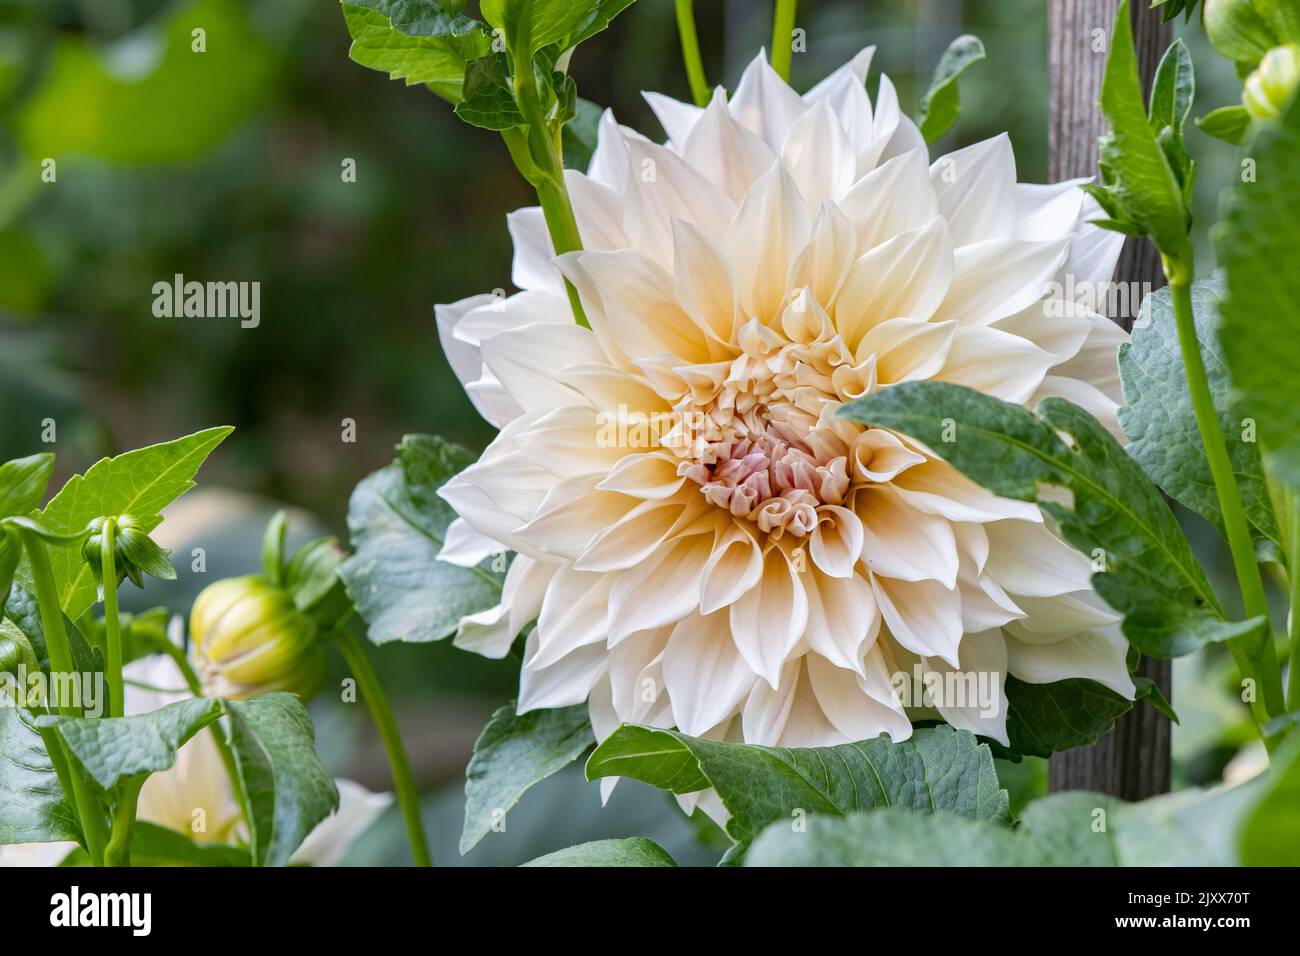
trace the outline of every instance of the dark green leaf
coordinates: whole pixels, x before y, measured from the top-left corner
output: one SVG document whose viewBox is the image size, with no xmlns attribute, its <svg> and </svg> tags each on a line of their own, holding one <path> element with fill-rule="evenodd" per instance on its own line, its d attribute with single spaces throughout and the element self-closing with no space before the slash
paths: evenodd
<svg viewBox="0 0 1300 956">
<path fill-rule="evenodd" d="M 23 634 L 34 651 L 41 669 L 48 672 L 50 664 L 47 646 L 41 622 L 38 603 L 34 594 L 19 584 L 14 584 L 4 608 L 4 616 L 11 625 Z M 98 647 L 92 647 L 79 630 L 65 616 L 64 626 L 71 653 L 74 669 L 80 674 L 103 673 L 104 653 Z"/>
<path fill-rule="evenodd" d="M 668 853 L 651 840 L 644 838 L 598 840 L 578 845 L 548 854 L 523 864 L 526 867 L 675 867 L 676 863 Z"/>
<path fill-rule="evenodd" d="M 504 31 L 507 45 L 516 63 L 531 59 L 534 53 L 553 45 L 563 52 L 604 29 L 617 14 L 631 4 L 632 0 L 482 0 L 481 7 L 484 18 L 493 26 Z"/>
<path fill-rule="evenodd" d="M 0 464 L 0 518 L 16 515 L 25 515 L 38 507 L 45 493 L 53 468 L 55 456 L 49 452 L 18 459 Z"/>
<path fill-rule="evenodd" d="M 1138 224 L 1167 256 L 1185 255 L 1188 243 L 1181 185 L 1159 144 L 1145 112 L 1130 24 L 1128 0 L 1124 0 L 1116 13 L 1102 86 L 1100 105 L 1109 130 L 1099 143 L 1100 158 L 1114 178 L 1107 183 L 1125 220 Z"/>
<path fill-rule="evenodd" d="M 957 80 L 966 69 L 986 56 L 982 42 L 974 35 L 963 35 L 952 41 L 941 58 L 936 68 L 929 87 L 922 100 L 918 120 L 918 124 L 927 143 L 932 143 L 949 130 L 960 114 L 960 100 Z"/>
<path fill-rule="evenodd" d="M 491 51 L 492 37 L 481 23 L 454 10 L 451 4 L 427 0 L 346 0 L 342 5 L 346 23 L 353 41 L 348 56 L 361 65 L 388 73 L 391 79 L 403 79 L 409 85 L 423 84 L 439 96 L 453 103 L 460 102 L 467 64 Z"/>
<path fill-rule="evenodd" d="M 64 799 L 62 789 L 31 715 L 7 701 L 0 708 L 0 845 L 31 842 L 54 842 L 80 839 L 80 828 Z"/>
<path fill-rule="evenodd" d="M 218 867 L 247 867 L 251 863 L 248 849 L 224 844 L 197 842 L 186 835 L 152 823 L 137 820 L 133 829 L 130 853 L 132 867 L 183 866 Z M 61 862 L 60 866 L 90 866 L 90 857 L 78 846 Z"/>
<path fill-rule="evenodd" d="M 1237 391 L 1241 413 L 1256 423 L 1274 475 L 1292 487 L 1300 487 L 1300 341 L 1300 270 L 1291 267 L 1300 237 L 1300 111 L 1300 97 L 1294 97 L 1280 121 L 1261 130 L 1252 143 L 1251 154 L 1256 163 L 1256 181 L 1236 184 L 1227 194 L 1226 214 L 1216 237 L 1216 249 L 1227 276 L 1227 293 L 1220 306 L 1223 319 L 1219 341 Z"/>
<path fill-rule="evenodd" d="M 1135 700 L 1145 700 L 1160 713 L 1174 723 L 1180 722 L 1176 712 L 1155 681 L 1145 676 L 1134 676 L 1133 680 L 1136 690 Z"/>
<path fill-rule="evenodd" d="M 224 707 L 221 700 L 208 698 L 190 698 L 169 704 L 152 712 L 136 716 L 112 718 L 88 718 L 48 715 L 37 718 L 38 727 L 52 729 L 62 738 L 71 757 L 103 792 L 109 792 L 124 778 L 168 769 L 174 764 L 177 750 L 197 732 L 221 716 Z"/>
<path fill-rule="evenodd" d="M 1091 680 L 1076 678 L 1045 684 L 1032 684 L 1007 675 L 1005 692 L 1008 702 L 1007 731 L 1011 752 L 1029 756 L 1048 757 L 1055 753 L 1091 744 L 1113 728 L 1115 720 L 1132 708 L 1132 703 L 1113 691 Z"/>
<path fill-rule="evenodd" d="M 355 488 L 349 506 L 348 522 L 355 553 L 344 562 L 339 571 L 358 610 L 367 623 L 370 640 L 379 645 L 391 641 L 427 642 L 442 639 L 454 631 L 461 617 L 495 605 L 500 599 L 501 577 L 485 567 L 463 568 L 437 559 L 448 526 L 455 514 L 436 494 L 437 488 L 475 459 L 468 451 L 433 436 L 411 435 L 402 440 L 395 463 L 367 477 Z"/>
<path fill-rule="evenodd" d="M 466 774 L 466 804 L 464 825 L 459 848 L 462 855 L 472 849 L 517 802 L 527 789 L 567 766 L 594 742 L 586 704 L 559 709 L 535 711 L 517 716 L 512 702 L 494 713 L 477 741 Z"/>
<path fill-rule="evenodd" d="M 162 519 L 158 517 L 166 506 L 194 486 L 194 477 L 206 458 L 234 428 L 216 427 L 172 441 L 131 451 L 114 458 L 101 459 L 84 474 L 72 477 L 40 513 L 43 523 L 62 533 L 80 532 L 96 516 L 130 514 L 149 517 L 145 530 L 151 532 Z M 51 549 L 50 562 L 64 613 L 74 621 L 97 600 L 96 585 L 90 568 L 76 548 Z"/>
<path fill-rule="evenodd" d="M 1191 109 L 1195 91 L 1194 74 L 1189 52 L 1180 37 L 1172 43 L 1160 61 L 1153 83 L 1149 104 L 1149 124 L 1157 134 L 1165 127 L 1172 129 L 1175 137 L 1181 139 L 1187 118 Z"/>
<path fill-rule="evenodd" d="M 1292 732 L 1288 741 L 1271 757 L 1269 770 L 1261 798 L 1246 817 L 1240 836 L 1241 864 L 1251 866 L 1295 866 L 1300 865 L 1300 800 L 1300 733 Z"/>
<path fill-rule="evenodd" d="M 856 422 L 889 428 L 916 438 L 976 482 L 1004 497 L 1037 502 L 1056 522 L 1065 540 L 1106 568 L 1093 575 L 1093 585 L 1104 600 L 1124 615 L 1123 632 L 1136 647 L 1155 657 L 1186 654 L 1204 644 L 1255 632 L 1260 622 L 1228 622 L 1181 529 L 1160 494 L 1115 439 L 1094 418 L 1062 399 L 1047 399 L 1035 413 L 964 387 L 940 382 L 914 382 L 897 385 L 844 407 L 839 414 Z M 1058 433 L 1070 436 L 1069 446 Z"/>
<path fill-rule="evenodd" d="M 513 90 L 506 72 L 506 62 L 504 54 L 490 54 L 470 62 L 465 75 L 463 98 L 455 107 L 455 112 L 462 120 L 479 127 L 499 131 L 525 125 L 525 121 L 516 104 Z"/>
<path fill-rule="evenodd" d="M 285 866 L 304 839 L 319 823 L 338 808 L 339 794 L 333 779 L 320 762 L 315 751 L 315 735 L 306 709 L 294 694 L 279 692 L 241 701 L 228 701 L 226 705 L 231 719 L 231 744 L 250 812 L 251 850 L 254 866 Z"/>
<path fill-rule="evenodd" d="M 1002 820 L 1008 816 L 1008 795 L 999 788 L 991 753 L 969 733 L 942 726 L 917 730 L 910 739 L 896 744 L 882 738 L 831 747 L 800 749 L 776 748 L 704 740 L 671 731 L 624 725 L 607 738 L 589 758 L 586 770 L 588 780 L 609 776 L 628 776 L 681 795 L 713 786 L 731 815 L 726 829 L 742 852 L 760 829 L 772 822 L 799 820 L 806 814 L 841 814 L 874 807 L 904 806 L 929 812 L 943 810 L 974 819 Z"/>
<path fill-rule="evenodd" d="M 1169 289 L 1164 287 L 1145 299 L 1130 342 L 1120 347 L 1119 366 L 1127 405 L 1119 411 L 1119 421 L 1131 441 L 1127 451 L 1153 481 L 1178 502 L 1207 519 L 1224 534 L 1222 514 L 1191 403 Z M 1221 270 L 1194 282 L 1191 291 L 1194 319 L 1214 403 L 1245 509 L 1256 538 L 1283 544 L 1270 497 L 1258 444 L 1231 395 L 1232 381 L 1218 343 L 1219 329 L 1218 305 L 1225 289 Z"/>
<path fill-rule="evenodd" d="M 575 103 L 575 116 L 563 126 L 562 136 L 564 167 L 586 172 L 596 146 L 598 125 L 603 111 L 597 104 L 578 97 Z"/>
</svg>

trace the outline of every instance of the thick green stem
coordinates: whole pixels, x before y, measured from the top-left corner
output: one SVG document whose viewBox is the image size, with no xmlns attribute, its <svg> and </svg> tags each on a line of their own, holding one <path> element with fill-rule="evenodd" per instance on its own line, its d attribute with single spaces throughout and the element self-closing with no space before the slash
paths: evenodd
<svg viewBox="0 0 1300 956">
<path fill-rule="evenodd" d="M 104 865 L 116 867 L 127 867 L 131 866 L 130 847 L 134 830 L 137 808 L 138 797 L 146 776 L 139 775 L 126 778 L 119 787 L 117 804 L 113 815 L 112 832 L 104 854 Z"/>
<path fill-rule="evenodd" d="M 773 23 L 772 48 L 769 61 L 775 71 L 784 81 L 789 82 L 793 48 L 793 34 L 796 16 L 797 0 L 776 0 Z"/>
<path fill-rule="evenodd" d="M 710 99 L 710 90 L 705 76 L 693 12 L 693 0 L 676 0 L 676 15 L 685 68 L 693 99 L 696 105 L 702 107 L 707 106 Z"/>
<path fill-rule="evenodd" d="M 73 680 L 81 677 L 75 671 L 56 587 L 44 544 L 36 534 L 23 528 L 20 532 L 27 553 L 37 600 L 43 634 L 50 659 L 52 676 L 60 675 Z M 58 757 L 51 750 L 51 758 L 56 768 L 62 766 L 70 788 L 69 794 L 79 816 L 87 850 L 94 865 L 102 865 L 107 832 L 100 804 L 75 767 L 70 764 L 57 741 Z M 81 708 L 70 701 L 59 699 L 54 702 L 61 716 L 82 717 Z M 51 686 L 56 689 L 67 687 L 68 681 L 51 680 Z M 45 737 L 48 748 L 51 737 Z"/>
<path fill-rule="evenodd" d="M 1215 486 L 1241 594 L 1244 612 L 1247 618 L 1263 617 L 1268 622 L 1268 605 L 1250 531 L 1213 401 L 1196 332 L 1191 297 L 1192 269 L 1185 259 L 1172 262 L 1166 260 L 1166 271 L 1170 285 L 1176 325 L 1194 413 Z M 1282 701 L 1280 672 L 1270 630 L 1266 629 L 1265 640 L 1252 642 L 1250 638 L 1238 638 L 1228 643 L 1243 677 L 1254 681 L 1258 689 L 1253 709 L 1260 724 L 1279 713 Z"/>
<path fill-rule="evenodd" d="M 390 704 L 374 670 L 360 642 L 354 633 L 345 626 L 337 629 L 338 646 L 347 664 L 357 681 L 359 690 L 365 701 L 383 741 L 389 760 L 398 801 L 404 818 L 416 866 L 427 867 L 432 865 L 420 812 L 418 796 L 410 766 Z"/>
<path fill-rule="evenodd" d="M 116 524 L 111 518 L 105 520 L 101 532 L 101 553 L 103 602 L 105 614 L 106 663 L 106 680 L 108 685 L 110 718 L 124 716 L 123 658 L 118 601 L 118 580 L 115 555 Z"/>
<path fill-rule="evenodd" d="M 1289 532 L 1288 562 L 1290 610 L 1289 633 L 1288 711 L 1300 711 L 1300 490 L 1288 489 L 1285 496 L 1288 504 Z"/>
</svg>

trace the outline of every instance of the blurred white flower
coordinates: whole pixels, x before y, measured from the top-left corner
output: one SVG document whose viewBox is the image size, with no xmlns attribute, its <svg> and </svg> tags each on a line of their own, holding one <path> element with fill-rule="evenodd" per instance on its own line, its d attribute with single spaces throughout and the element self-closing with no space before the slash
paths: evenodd
<svg viewBox="0 0 1300 956">
<path fill-rule="evenodd" d="M 749 66 L 730 101 L 720 89 L 706 109 L 646 93 L 669 138 L 660 146 L 604 116 L 589 171 L 566 173 L 585 251 L 554 258 L 540 209 L 520 209 L 507 219 L 515 248 L 513 297 L 476 296 L 436 310 L 444 351 L 480 412 L 502 431 L 478 461 L 441 490 L 457 513 L 442 557 L 471 565 L 495 550 L 515 550 L 500 607 L 463 620 L 456 644 L 498 658 L 530 621 L 518 710 L 587 702 L 600 739 L 623 721 L 677 728 L 689 734 L 774 745 L 813 746 L 912 732 L 890 675 L 975 672 L 992 677 L 992 702 L 942 700 L 937 709 L 948 722 L 1006 743 L 1005 674 L 1033 683 L 1087 676 L 1131 698 L 1123 637 L 1090 587 L 1090 564 L 1046 527 L 1037 507 L 990 495 L 901 435 L 836 419 L 841 404 L 902 381 L 931 379 L 963 384 L 1017 404 L 1062 395 L 1115 427 L 1121 330 L 1061 291 L 1098 289 L 1111 275 L 1122 238 L 1085 224 L 1098 210 L 1074 183 L 1018 185 L 1010 141 L 1002 135 L 930 161 L 924 142 L 883 75 L 873 105 L 865 89 L 870 49 L 800 97 L 759 57 Z M 562 277 L 578 288 L 591 330 L 573 323 Z"/>
<path fill-rule="evenodd" d="M 172 768 L 151 775 L 142 787 L 137 804 L 137 819 L 169 828 L 205 843 L 247 843 L 248 835 L 223 762 L 210 731 L 205 729 L 183 745 Z M 292 858 L 291 864 L 329 866 L 337 864 L 354 841 L 392 804 L 392 793 L 372 793 L 354 781 L 339 778 L 340 807 L 316 827 Z M 169 656 L 156 655 L 125 666 L 127 715 L 146 713 L 186 697 L 184 677 Z M 56 866 L 76 846 L 72 842 L 0 846 L 0 866 Z M 194 830 L 200 820 L 203 829 Z"/>
</svg>

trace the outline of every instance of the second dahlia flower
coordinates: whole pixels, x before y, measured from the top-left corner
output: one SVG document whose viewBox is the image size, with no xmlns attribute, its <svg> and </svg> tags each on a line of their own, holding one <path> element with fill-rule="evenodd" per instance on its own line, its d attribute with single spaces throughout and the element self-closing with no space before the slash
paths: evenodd
<svg viewBox="0 0 1300 956">
<path fill-rule="evenodd" d="M 872 50 L 866 50 L 801 97 L 759 55 L 729 100 L 720 89 L 706 109 L 646 94 L 669 137 L 662 146 L 604 117 L 589 171 L 566 173 L 585 251 L 554 258 L 539 208 L 512 213 L 515 296 L 477 296 L 437 309 L 444 352 L 483 416 L 502 430 L 480 459 L 441 490 L 457 513 L 442 557 L 469 565 L 502 548 L 514 551 L 501 606 L 463 620 L 456 644 L 498 658 L 530 621 L 518 710 L 588 702 L 598 739 L 625 721 L 679 729 L 688 734 L 783 746 L 823 745 L 912 731 L 900 687 L 930 673 L 985 675 L 990 700 L 926 700 L 951 724 L 1007 743 L 1005 676 L 1038 683 L 1085 676 L 1132 697 L 1117 618 L 1091 593 L 1089 562 L 1054 535 L 1035 506 L 991 495 L 902 435 L 837 419 L 842 404 L 900 382 L 927 379 L 959 383 L 1018 404 L 1062 395 L 1115 427 L 1121 330 L 1060 290 L 1093 289 L 1110 278 L 1122 238 L 1085 224 L 1097 211 L 1075 183 L 1018 185 L 1011 145 L 1003 135 L 932 160 L 886 76 L 871 103 L 864 85 Z M 578 289 L 591 329 L 575 324 L 562 286 L 565 277 Z"/>
</svg>

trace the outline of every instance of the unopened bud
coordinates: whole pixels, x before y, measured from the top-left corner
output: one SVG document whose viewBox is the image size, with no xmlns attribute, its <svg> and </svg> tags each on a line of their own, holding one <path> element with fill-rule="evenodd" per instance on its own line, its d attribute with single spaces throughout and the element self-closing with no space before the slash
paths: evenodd
<svg viewBox="0 0 1300 956">
<path fill-rule="evenodd" d="M 88 534 L 82 546 L 83 557 L 91 568 L 97 582 L 103 584 L 103 539 L 106 524 L 111 520 L 114 528 L 114 561 L 117 584 L 127 576 L 139 587 L 143 587 L 143 574 L 165 580 L 176 580 L 176 572 L 167 557 L 169 553 L 151 540 L 143 522 L 131 515 L 123 515 L 113 518 L 99 517 L 92 520 L 87 527 Z"/>
<path fill-rule="evenodd" d="M 1300 45 L 1293 43 L 1271 49 L 1263 58 L 1256 69 L 1245 81 L 1242 98 L 1245 109 L 1255 120 L 1268 120 L 1276 118 L 1288 104 L 1300 82 Z"/>
</svg>

